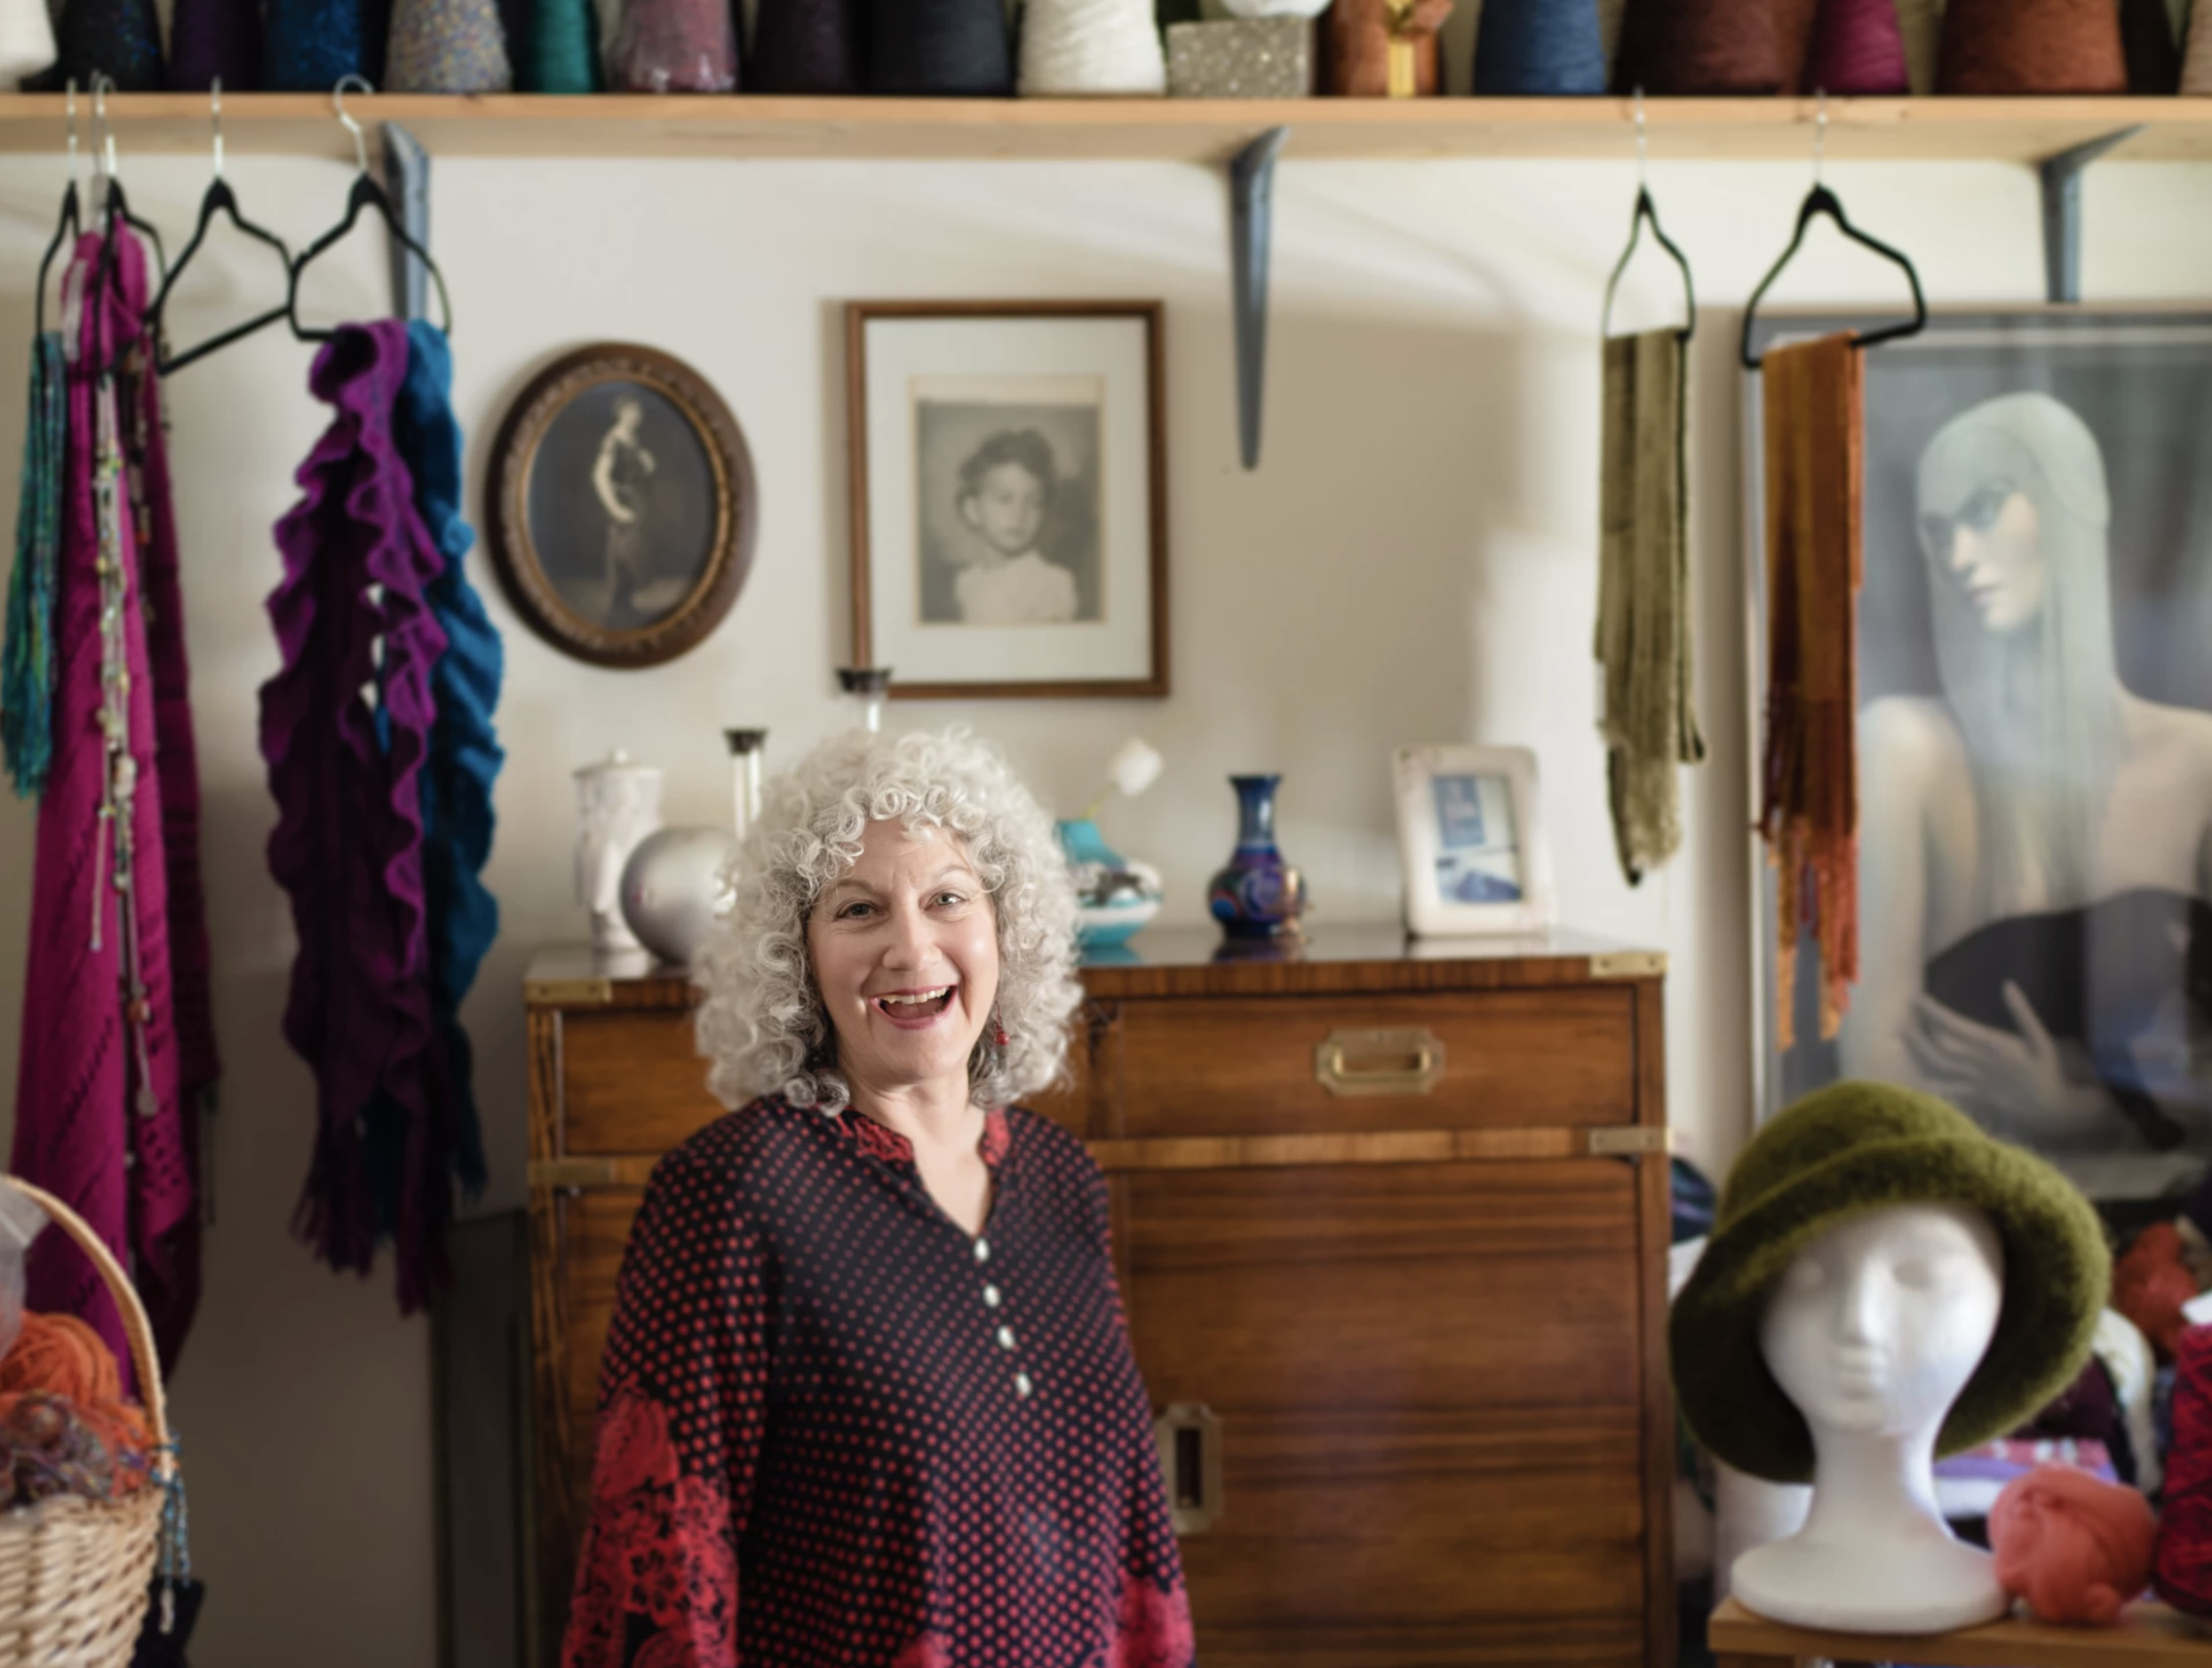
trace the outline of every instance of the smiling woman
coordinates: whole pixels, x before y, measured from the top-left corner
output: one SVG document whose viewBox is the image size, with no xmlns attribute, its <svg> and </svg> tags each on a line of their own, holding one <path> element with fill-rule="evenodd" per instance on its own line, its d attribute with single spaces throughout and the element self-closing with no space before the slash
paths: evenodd
<svg viewBox="0 0 2212 1668">
<path fill-rule="evenodd" d="M 1188 1668 L 1195 1654 L 1179 1556 L 1113 1272 L 1105 1184 L 1078 1140 L 1012 1102 L 1060 1076 L 1074 1006 L 1074 890 L 1047 817 L 995 751 L 959 730 L 889 737 L 857 731 L 826 743 L 771 786 L 740 851 L 729 924 L 703 959 L 700 1034 L 716 1092 L 737 1108 L 657 1166 L 625 1256 L 602 1368 L 593 1498 L 564 1657 L 566 1668 L 701 1668 L 739 1662 L 854 1662 L 922 1668 L 992 1661 L 1048 1668 L 1110 1662 Z"/>
</svg>

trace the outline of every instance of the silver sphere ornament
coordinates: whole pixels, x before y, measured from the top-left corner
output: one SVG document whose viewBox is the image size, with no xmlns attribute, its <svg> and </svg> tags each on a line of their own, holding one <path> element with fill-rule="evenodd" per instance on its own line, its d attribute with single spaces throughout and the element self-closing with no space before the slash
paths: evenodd
<svg viewBox="0 0 2212 1668">
<path fill-rule="evenodd" d="M 644 838 L 627 857 L 619 884 L 622 915 L 641 943 L 664 962 L 686 966 L 692 961 L 717 917 L 728 909 L 731 894 L 725 871 L 738 848 L 735 837 L 728 830 L 709 826 L 662 828 Z"/>
</svg>

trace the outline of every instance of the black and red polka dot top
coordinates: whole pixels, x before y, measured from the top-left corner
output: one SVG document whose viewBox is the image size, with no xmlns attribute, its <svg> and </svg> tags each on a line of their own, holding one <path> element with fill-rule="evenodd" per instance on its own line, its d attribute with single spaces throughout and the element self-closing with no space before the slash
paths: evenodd
<svg viewBox="0 0 2212 1668">
<path fill-rule="evenodd" d="M 626 1252 L 602 1369 L 593 1498 L 563 1658 L 564 1668 L 1190 1668 L 1196 1651 L 1181 1564 L 1112 1267 L 1105 1185 L 1078 1140 L 1021 1108 L 989 1115 L 982 1151 L 995 1182 L 984 1234 L 971 1239 L 927 1195 L 906 1140 L 853 1111 L 836 1117 L 769 1098 L 730 1114 L 657 1165 Z"/>
</svg>

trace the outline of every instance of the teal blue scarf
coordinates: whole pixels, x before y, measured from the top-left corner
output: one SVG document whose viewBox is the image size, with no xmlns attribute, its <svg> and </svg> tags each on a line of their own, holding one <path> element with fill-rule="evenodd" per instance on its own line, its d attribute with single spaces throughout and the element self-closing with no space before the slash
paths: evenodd
<svg viewBox="0 0 2212 1668">
<path fill-rule="evenodd" d="M 67 440 L 67 415 L 62 338 L 50 330 L 33 343 L 16 553 L 8 594 L 4 648 L 0 650 L 0 743 L 18 796 L 35 797 L 43 791 L 52 760 L 52 712 L 54 669 L 52 626 Z"/>
</svg>

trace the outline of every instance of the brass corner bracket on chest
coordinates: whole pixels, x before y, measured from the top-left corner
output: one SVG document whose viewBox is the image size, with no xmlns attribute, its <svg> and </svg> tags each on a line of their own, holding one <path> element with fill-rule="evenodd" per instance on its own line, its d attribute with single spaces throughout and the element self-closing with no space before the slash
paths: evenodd
<svg viewBox="0 0 2212 1668">
<path fill-rule="evenodd" d="M 1596 953 L 1588 957 L 1588 972 L 1591 979 L 1598 981 L 1633 980 L 1664 976 L 1668 968 L 1666 952 L 1631 950 Z"/>
<path fill-rule="evenodd" d="M 1671 1153 L 1675 1146 L 1673 1128 L 1663 1125 L 1637 1124 L 1593 1127 L 1587 1133 L 1587 1151 L 1590 1156 L 1629 1157 Z"/>
</svg>

